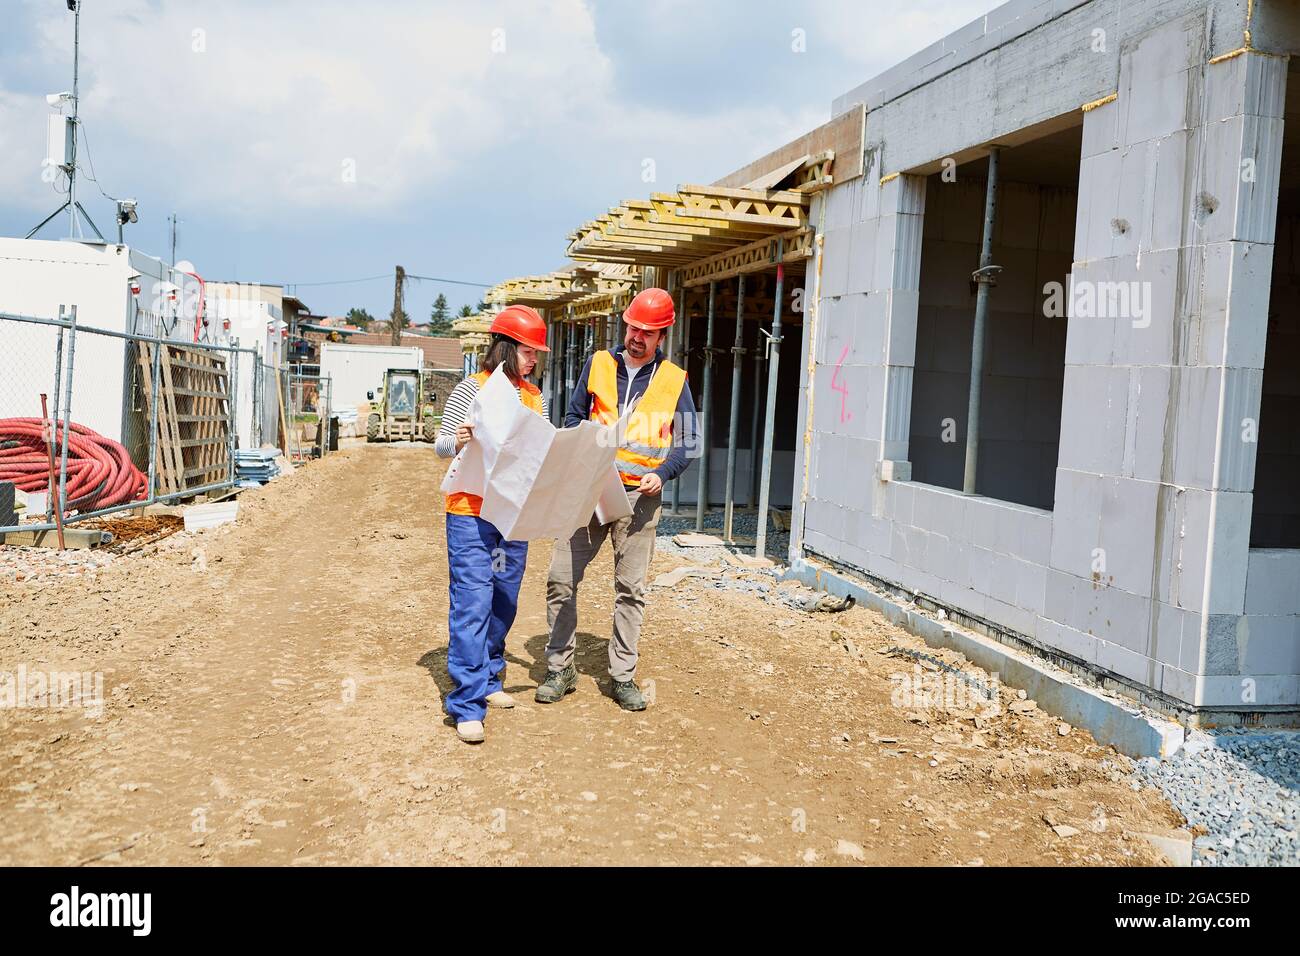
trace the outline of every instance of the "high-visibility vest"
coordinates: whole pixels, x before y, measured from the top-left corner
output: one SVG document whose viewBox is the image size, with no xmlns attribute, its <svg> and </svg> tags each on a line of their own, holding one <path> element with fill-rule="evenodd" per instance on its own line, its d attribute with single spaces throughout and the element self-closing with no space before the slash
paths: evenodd
<svg viewBox="0 0 1300 956">
<path fill-rule="evenodd" d="M 643 476 L 663 464 L 671 451 L 673 440 L 673 422 L 679 398 L 686 381 L 686 372 L 665 358 L 659 365 L 628 421 L 626 431 L 616 454 L 616 466 L 625 485 L 638 486 Z M 619 419 L 617 373 L 619 360 L 607 349 L 593 355 L 587 386 L 592 398 L 590 419 L 605 425 L 614 424 Z"/>
<path fill-rule="evenodd" d="M 465 492 L 451 492 L 446 495 L 446 510 L 448 514 L 479 516 L 483 497 Z M 523 404 L 541 416 L 544 412 L 541 390 L 530 382 L 522 381 L 520 385 L 519 396 Z M 470 376 L 481 389 L 491 373 L 483 371 Z"/>
</svg>

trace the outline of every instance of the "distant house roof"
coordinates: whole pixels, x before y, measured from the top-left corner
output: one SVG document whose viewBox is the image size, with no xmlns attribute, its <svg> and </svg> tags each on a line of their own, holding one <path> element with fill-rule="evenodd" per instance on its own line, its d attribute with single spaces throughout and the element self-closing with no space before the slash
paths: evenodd
<svg viewBox="0 0 1300 956">
<path fill-rule="evenodd" d="M 421 348 L 424 353 L 424 367 L 429 368 L 445 368 L 460 369 L 462 365 L 462 351 L 460 341 L 457 337 L 443 337 L 403 333 L 401 337 L 401 345 L 407 347 L 414 345 Z M 381 332 L 379 333 L 357 333 L 347 336 L 347 344 L 391 345 L 391 333 Z"/>
</svg>

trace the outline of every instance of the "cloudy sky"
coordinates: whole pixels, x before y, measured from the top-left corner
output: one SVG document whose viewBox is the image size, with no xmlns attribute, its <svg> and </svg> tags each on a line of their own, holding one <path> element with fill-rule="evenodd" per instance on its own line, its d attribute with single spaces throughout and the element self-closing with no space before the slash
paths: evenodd
<svg viewBox="0 0 1300 956">
<path fill-rule="evenodd" d="M 620 200 L 685 182 L 710 182 L 828 119 L 831 99 L 997 5 L 992 0 L 781 2 L 774 0 L 552 0 L 548 2 L 406 2 L 203 0 L 83 0 L 80 111 L 95 182 L 80 182 L 78 193 L 103 232 L 114 226 L 111 196 L 137 198 L 141 222 L 128 228 L 128 243 L 168 259 L 170 213 L 179 215 L 178 257 L 191 259 L 205 278 L 292 283 L 314 312 L 339 315 L 355 304 L 383 316 L 391 307 L 392 279 L 342 283 L 336 281 L 388 274 L 398 262 L 410 273 L 483 283 L 562 267 L 567 233 Z M 71 88 L 73 19 L 63 0 L 4 0 L 0 52 L 0 235 L 23 235 L 63 200 L 41 176 L 49 93 Z M 421 321 L 440 290 L 454 307 L 479 301 L 476 287 L 413 282 L 407 311 Z M 40 233 L 46 239 L 66 234 L 66 219 Z"/>
</svg>

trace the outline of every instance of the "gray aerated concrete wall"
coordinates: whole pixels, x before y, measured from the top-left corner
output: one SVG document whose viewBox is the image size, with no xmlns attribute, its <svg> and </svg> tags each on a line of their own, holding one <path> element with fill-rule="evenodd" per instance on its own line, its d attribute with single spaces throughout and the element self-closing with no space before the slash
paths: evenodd
<svg viewBox="0 0 1300 956">
<path fill-rule="evenodd" d="M 1289 465 L 1300 451 L 1295 395 L 1296 303 L 1271 301 L 1289 60 L 1277 54 L 1300 50 L 1300 10 L 1280 0 L 1256 0 L 1247 44 L 1244 2 L 1012 2 L 835 101 L 836 110 L 866 102 L 866 173 L 818 197 L 811 220 L 824 216 L 817 307 L 804 340 L 802 417 L 795 475 L 797 535 L 790 555 L 826 558 L 847 575 L 863 574 L 923 594 L 1011 641 L 1033 647 L 1159 707 L 1203 723 L 1265 719 L 1284 723 L 1300 712 L 1300 546 L 1250 548 L 1258 449 L 1265 449 L 1269 516 L 1294 521 L 1299 481 Z M 1042 192 L 1077 188 L 1077 206 L 1066 243 L 1036 239 L 1037 260 L 1000 250 L 1007 271 L 993 291 L 989 363 L 994 373 L 1025 378 L 1024 401 L 1045 407 L 1015 430 L 990 431 L 983 452 L 1008 479 L 981 483 L 981 495 L 962 495 L 952 469 L 963 453 L 966 379 L 934 386 L 944 363 L 969 346 L 973 299 L 949 282 L 977 267 L 980 208 L 955 242 L 937 222 L 970 201 L 936 176 L 949 156 L 959 167 L 987 155 L 988 145 L 1029 145 L 1082 122 L 1077 178 Z M 1045 274 L 1065 273 L 1070 314 L 1053 327 L 1026 312 Z M 948 406 L 963 430 L 956 446 L 936 450 L 933 425 Z M 1004 215 L 1030 222 L 1023 186 L 1004 193 Z M 1266 341 L 1290 371 L 1265 376 Z M 1260 419 L 1265 380 L 1271 396 Z"/>
</svg>

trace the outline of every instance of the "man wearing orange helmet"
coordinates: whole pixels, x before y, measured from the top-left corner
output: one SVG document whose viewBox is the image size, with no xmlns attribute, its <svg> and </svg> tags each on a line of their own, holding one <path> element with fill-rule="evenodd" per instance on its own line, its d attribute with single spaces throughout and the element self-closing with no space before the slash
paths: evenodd
<svg viewBox="0 0 1300 956">
<path fill-rule="evenodd" d="M 613 541 L 616 597 L 608 659 L 613 698 L 626 710 L 644 711 L 646 702 L 634 679 L 643 614 L 646 579 L 652 557 L 663 485 L 686 470 L 689 452 L 695 448 L 695 409 L 683 370 L 666 359 L 659 347 L 676 316 L 671 296 L 664 289 L 648 288 L 637 295 L 624 313 L 626 328 L 623 347 L 596 352 L 587 361 L 573 389 L 565 420 L 566 428 L 588 419 L 605 424 L 616 423 L 630 404 L 636 403 L 617 453 L 616 465 L 633 507 L 633 514 L 603 526 L 595 517 L 566 541 L 556 541 L 548 576 L 547 601 L 551 633 L 546 652 L 549 673 L 534 695 L 538 703 L 554 703 L 576 689 L 576 670 L 573 663 L 577 622 L 577 590 L 587 567 L 607 537 Z"/>
<path fill-rule="evenodd" d="M 503 689 L 505 638 L 516 616 L 518 595 L 527 557 L 527 542 L 505 540 L 494 525 L 480 517 L 482 498 L 464 491 L 446 495 L 446 531 L 450 586 L 449 635 L 447 669 L 455 688 L 444 698 L 444 708 L 456 723 L 458 737 L 469 743 L 483 742 L 487 707 L 513 708 L 514 701 Z M 546 418 L 547 409 L 539 388 L 527 380 L 536 365 L 538 352 L 547 351 L 545 323 L 534 309 L 514 304 L 497 314 L 490 328 L 492 342 L 485 357 L 482 370 L 458 383 L 446 400 L 434 449 L 440 457 L 451 458 L 474 439 L 473 427 L 466 423 L 476 394 L 494 370 L 501 366 L 523 404 Z"/>
</svg>

